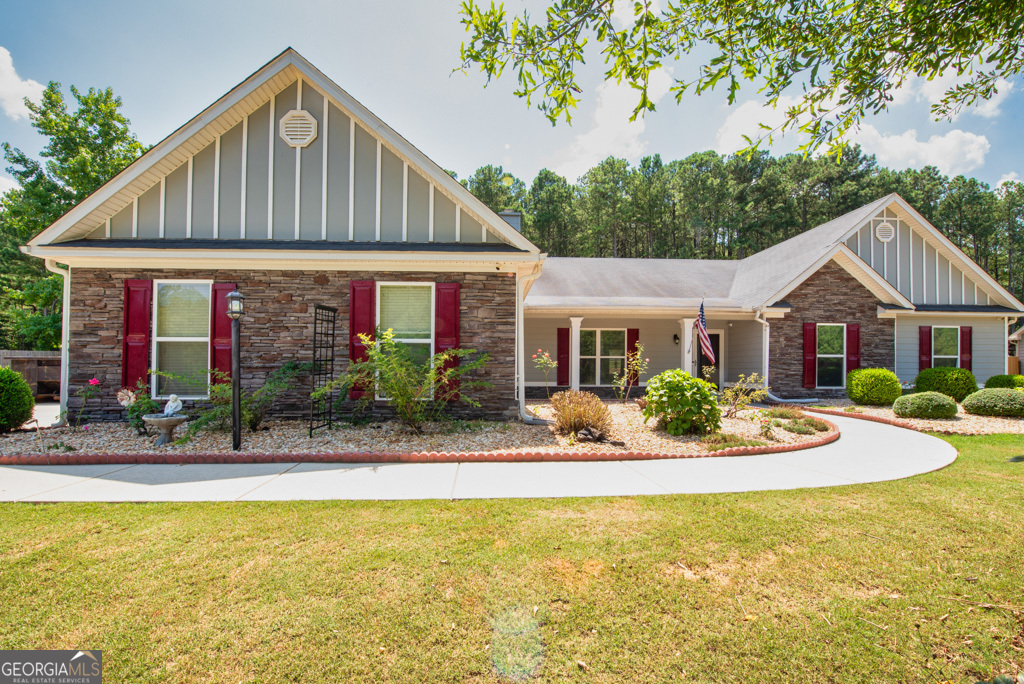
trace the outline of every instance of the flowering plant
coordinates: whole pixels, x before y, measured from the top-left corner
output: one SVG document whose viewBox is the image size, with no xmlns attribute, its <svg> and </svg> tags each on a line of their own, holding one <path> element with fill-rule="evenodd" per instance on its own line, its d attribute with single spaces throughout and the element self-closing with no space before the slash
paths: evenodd
<svg viewBox="0 0 1024 684">
<path fill-rule="evenodd" d="M 134 404 L 137 398 L 135 392 L 128 388 L 123 388 L 118 391 L 117 396 L 118 403 L 123 407 L 128 407 Z"/>
<path fill-rule="evenodd" d="M 762 437 L 768 439 L 774 439 L 774 431 L 773 418 L 767 411 L 759 410 L 750 416 L 750 418 L 753 422 L 757 423 Z"/>
<path fill-rule="evenodd" d="M 84 385 L 75 392 L 75 396 L 81 397 L 82 401 L 81 405 L 78 410 L 75 422 L 71 427 L 72 431 L 76 431 L 81 423 L 83 413 L 89 399 L 96 397 L 99 393 L 99 387 L 101 383 L 95 376 L 89 380 L 87 385 Z"/>
<path fill-rule="evenodd" d="M 532 357 L 535 367 L 544 374 L 546 394 L 550 400 L 550 394 L 548 386 L 548 376 L 558 365 L 557 361 L 551 358 L 548 352 L 538 349 L 536 354 L 533 354 Z"/>
<path fill-rule="evenodd" d="M 627 353 L 626 366 L 614 374 L 617 398 L 624 403 L 628 401 L 630 392 L 633 385 L 638 383 L 641 376 L 647 373 L 649 358 L 643 358 L 644 346 L 637 341 L 634 351 Z"/>
</svg>

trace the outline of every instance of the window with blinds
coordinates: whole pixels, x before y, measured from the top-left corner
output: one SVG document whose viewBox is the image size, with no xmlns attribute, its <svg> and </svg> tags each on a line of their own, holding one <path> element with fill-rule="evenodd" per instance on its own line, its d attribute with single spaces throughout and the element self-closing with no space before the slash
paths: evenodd
<svg viewBox="0 0 1024 684">
<path fill-rule="evenodd" d="M 155 369 L 191 379 L 168 378 L 157 375 L 154 379 L 157 398 L 165 398 L 173 394 L 183 398 L 203 398 L 208 395 L 206 370 L 210 367 L 209 350 L 209 330 L 211 315 L 211 282 L 175 282 L 155 282 L 153 361 Z"/>
<path fill-rule="evenodd" d="M 432 337 L 433 318 L 431 300 L 432 287 L 428 284 L 396 285 L 381 285 L 379 289 L 379 325 L 382 330 L 392 329 L 396 340 L 406 342 L 429 342 Z"/>
</svg>

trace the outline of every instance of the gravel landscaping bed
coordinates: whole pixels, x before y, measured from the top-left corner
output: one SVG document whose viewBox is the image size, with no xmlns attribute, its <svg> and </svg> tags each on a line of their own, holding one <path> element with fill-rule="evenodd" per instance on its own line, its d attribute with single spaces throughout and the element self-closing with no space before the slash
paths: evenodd
<svg viewBox="0 0 1024 684">
<path fill-rule="evenodd" d="M 896 416 L 891 408 L 856 405 L 848 399 L 841 399 L 815 406 L 842 411 L 842 415 L 854 417 L 861 416 L 871 416 L 907 426 L 922 431 L 930 431 L 948 434 L 977 435 L 994 434 L 1024 434 L 1024 419 L 1018 418 L 973 415 L 964 412 L 962 406 L 958 405 L 958 413 L 953 419 L 926 419 L 904 418 Z"/>
<path fill-rule="evenodd" d="M 626 443 L 625 447 L 602 443 L 580 442 L 555 434 L 550 426 L 538 426 L 515 422 L 461 421 L 428 425 L 423 434 L 417 435 L 398 423 L 384 423 L 355 426 L 341 424 L 333 429 L 319 429 L 311 440 L 305 421 L 269 422 L 265 430 L 244 433 L 241 454 L 403 453 L 510 452 L 554 453 L 567 451 L 596 453 L 633 452 L 687 456 L 716 455 L 702 444 L 698 436 L 675 437 L 655 428 L 653 421 L 645 425 L 638 406 L 634 404 L 608 403 L 613 419 L 607 438 Z M 0 455 L 65 454 L 71 459 L 77 454 L 196 454 L 231 453 L 231 432 L 202 431 L 189 444 L 154 447 L 155 437 L 139 437 L 124 423 L 94 423 L 74 431 L 67 427 L 19 431 L 0 437 Z M 722 431 L 747 439 L 760 439 L 757 425 L 749 419 L 749 411 L 739 419 L 723 419 Z M 774 440 L 765 440 L 770 447 L 793 446 L 817 440 L 830 433 L 795 434 L 776 427 Z M 539 401 L 529 406 L 541 418 L 551 418 L 550 405 Z"/>
</svg>

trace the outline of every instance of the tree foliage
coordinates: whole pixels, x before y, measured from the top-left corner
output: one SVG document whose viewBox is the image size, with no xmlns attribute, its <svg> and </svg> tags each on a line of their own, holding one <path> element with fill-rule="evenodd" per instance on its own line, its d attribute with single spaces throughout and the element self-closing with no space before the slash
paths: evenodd
<svg viewBox="0 0 1024 684">
<path fill-rule="evenodd" d="M 637 93 L 632 119 L 656 108 L 648 93 L 653 74 L 686 54 L 701 55 L 694 73 L 674 80 L 672 88 L 678 102 L 686 92 L 702 93 L 720 87 L 727 89 L 729 103 L 735 103 L 743 83 L 756 88 L 768 105 L 778 106 L 784 96 L 801 89 L 795 104 L 786 108 L 785 122 L 777 129 L 767 128 L 757 140 L 748 140 L 753 148 L 780 130 L 799 130 L 809 137 L 801 149 L 810 151 L 824 144 L 838 154 L 844 137 L 865 115 L 886 111 L 896 91 L 914 77 L 929 80 L 951 73 L 961 77 L 931 109 L 936 118 L 951 118 L 963 107 L 988 98 L 1024 69 L 1023 4 L 994 0 L 908 0 L 897 4 L 886 0 L 824 0 L 740 2 L 733 0 L 682 0 L 664 5 L 644 0 L 621 4 L 608 0 L 549 0 L 544 14 L 508 16 L 503 6 L 464 0 L 460 13 L 469 37 L 460 50 L 464 69 L 476 65 L 491 80 L 510 68 L 517 80 L 516 95 L 535 105 L 554 123 L 562 118 L 569 122 L 581 91 L 577 70 L 596 49 L 605 63 L 605 78 L 629 83 Z"/>
</svg>

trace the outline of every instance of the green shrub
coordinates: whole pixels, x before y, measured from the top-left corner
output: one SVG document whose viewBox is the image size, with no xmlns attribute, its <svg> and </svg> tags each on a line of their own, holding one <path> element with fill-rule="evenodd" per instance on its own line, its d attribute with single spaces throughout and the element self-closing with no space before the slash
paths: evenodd
<svg viewBox="0 0 1024 684">
<path fill-rule="evenodd" d="M 949 396 L 940 392 L 928 391 L 902 396 L 893 403 L 893 411 L 898 417 L 913 418 L 948 419 L 954 418 L 958 411 L 956 402 Z"/>
<path fill-rule="evenodd" d="M 848 397 L 857 404 L 876 406 L 891 406 L 894 401 L 902 395 L 902 387 L 899 379 L 892 371 L 882 368 L 864 368 L 851 371 L 847 376 L 846 387 Z"/>
<path fill-rule="evenodd" d="M 20 374 L 8 368 L 0 368 L 0 433 L 4 433 L 18 428 L 33 417 L 34 397 L 31 388 Z"/>
<path fill-rule="evenodd" d="M 551 403 L 555 416 L 555 431 L 560 434 L 575 434 L 586 428 L 603 433 L 607 430 L 611 420 L 610 412 L 607 406 L 593 393 L 575 390 L 567 390 L 552 395 Z"/>
<path fill-rule="evenodd" d="M 985 389 L 996 388 L 1007 388 L 1009 389 L 1024 388 L 1024 375 L 996 375 L 989 378 L 985 384 Z"/>
<path fill-rule="evenodd" d="M 645 397 L 646 403 L 643 408 L 645 423 L 652 418 L 656 418 L 669 434 L 675 435 L 690 434 L 704 434 L 718 431 L 721 426 L 721 411 L 718 404 L 714 385 L 704 380 L 698 379 L 679 369 L 670 369 L 648 380 Z"/>
<path fill-rule="evenodd" d="M 963 402 L 964 411 L 970 414 L 992 416 L 1024 417 L 1024 392 L 1013 389 L 999 388 L 986 388 L 969 395 Z"/>
<path fill-rule="evenodd" d="M 959 402 L 979 389 L 974 375 L 971 371 L 959 368 L 939 367 L 922 370 L 915 379 L 915 388 L 917 392 L 938 392 L 950 397 Z"/>
<path fill-rule="evenodd" d="M 756 446 L 763 446 L 767 444 L 764 441 L 746 438 L 741 436 L 729 433 L 714 433 L 701 438 L 701 442 L 708 451 L 717 451 L 735 447 Z"/>
</svg>

